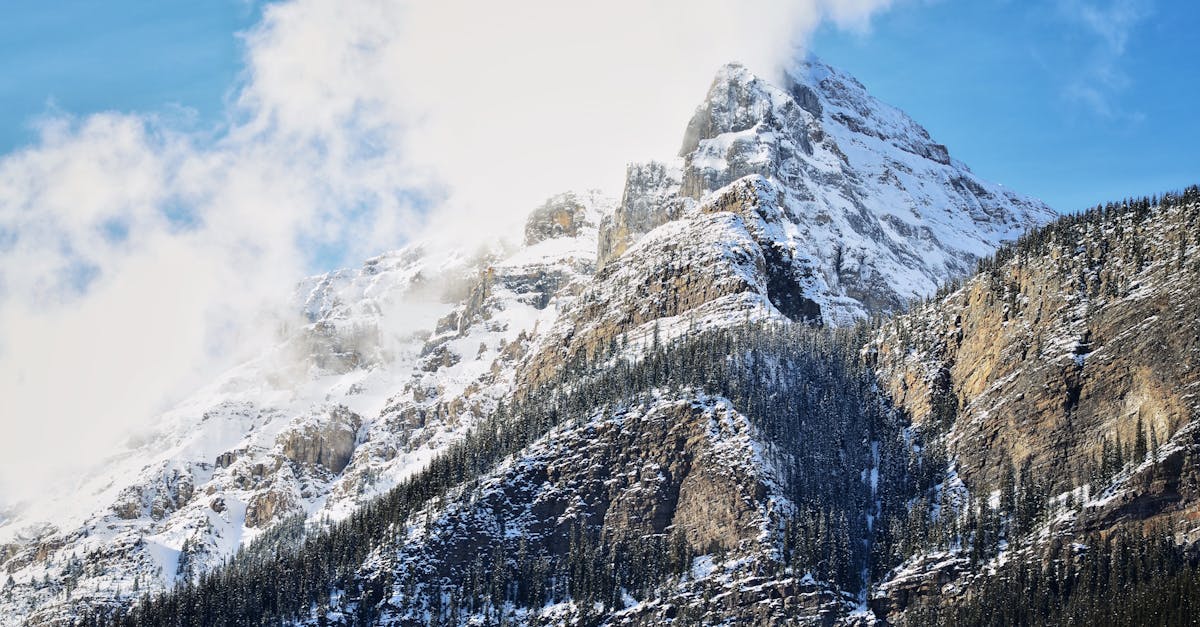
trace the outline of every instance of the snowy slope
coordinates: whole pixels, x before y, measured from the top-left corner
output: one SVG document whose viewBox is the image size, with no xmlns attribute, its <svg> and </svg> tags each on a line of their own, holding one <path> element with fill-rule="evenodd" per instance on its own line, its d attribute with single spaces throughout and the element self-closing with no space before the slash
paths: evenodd
<svg viewBox="0 0 1200 627">
<path fill-rule="evenodd" d="M 281 341 L 272 351 L 235 368 L 156 421 L 155 428 L 82 482 L 9 514 L 0 522 L 0 552 L 17 586 L 11 600 L 0 598 L 0 624 L 49 620 L 70 615 L 72 606 L 96 605 L 162 586 L 212 567 L 270 527 L 298 515 L 313 521 L 334 521 L 418 469 L 492 407 L 511 388 L 511 369 L 502 365 L 516 356 L 537 325 L 553 321 L 560 303 L 593 268 L 597 217 L 612 204 L 601 195 L 588 194 L 558 196 L 534 213 L 524 245 L 479 256 L 427 250 L 419 244 L 368 261 L 361 269 L 340 271 L 307 279 L 296 287 L 300 322 L 281 326 Z M 570 233 L 537 228 L 567 205 L 576 221 Z"/>
</svg>

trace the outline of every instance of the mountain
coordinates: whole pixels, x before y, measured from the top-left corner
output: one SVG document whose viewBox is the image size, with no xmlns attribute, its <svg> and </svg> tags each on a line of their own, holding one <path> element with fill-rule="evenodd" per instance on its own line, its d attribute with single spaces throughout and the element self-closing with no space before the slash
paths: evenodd
<svg viewBox="0 0 1200 627">
<path fill-rule="evenodd" d="M 219 574 L 135 609 L 120 624 L 162 624 L 182 615 L 219 624 L 276 617 L 302 624 L 657 624 L 668 623 L 977 625 L 988 624 L 1191 624 L 1200 606 L 1200 562 L 1194 522 L 1200 489 L 1197 384 L 1200 186 L 1178 194 L 1115 203 L 1038 228 L 981 263 L 974 275 L 906 313 L 874 324 L 829 329 L 776 319 L 735 321 L 636 348 L 624 340 L 561 368 L 554 378 L 515 397 L 425 469 L 338 525 L 266 537 Z"/>
<path fill-rule="evenodd" d="M 296 287 L 297 318 L 281 321 L 278 345 L 260 357 L 235 368 L 155 422 L 155 432 L 142 435 L 92 475 L 51 498 L 19 508 L 0 528 L 0 551 L 16 592 L 3 597 L 2 615 L 35 623 L 65 621 L 80 608 L 165 585 L 218 565 L 267 529 L 299 520 L 338 519 L 426 464 L 435 453 L 457 439 L 502 396 L 511 376 L 506 367 L 536 325 L 545 323 L 593 266 L 596 221 L 608 202 L 597 194 L 564 194 L 549 201 L 529 218 L 524 245 L 517 250 L 446 251 L 418 243 L 368 261 L 362 268 L 309 278 Z"/>
<path fill-rule="evenodd" d="M 1194 620 L 1200 596 L 1165 591 L 1196 589 L 1197 528 L 1194 523 L 1200 503 L 1200 436 L 1195 419 L 1200 412 L 1200 324 L 1194 312 L 1200 300 L 1200 266 L 1196 261 L 1200 190 L 1194 186 L 1183 193 L 1114 203 L 1064 218 L 1007 246 L 956 291 L 883 325 L 866 350 L 892 400 L 911 417 L 914 432 L 938 446 L 946 460 L 935 485 L 915 502 L 917 529 L 902 529 L 918 549 L 878 590 L 877 606 L 893 612 L 916 605 L 914 624 L 979 622 L 978 614 L 1010 617 L 1001 623 L 1185 624 Z M 1041 596 L 1053 617 L 1022 614 L 1022 606 L 979 574 L 1012 562 L 1004 578 L 1015 578 L 1024 566 L 1046 579 L 1026 573 L 1026 597 Z M 992 528 L 968 548 L 962 511 Z M 929 583 L 954 578 L 971 595 L 930 595 Z M 975 596 L 957 615 L 945 606 Z M 942 506 L 961 512 L 957 520 L 936 514 Z M 1106 586 L 1097 582 L 1099 570 L 1102 561 Z M 1185 585 L 1165 582 L 1178 573 Z M 1087 584 L 1072 592 L 1070 583 Z"/>
<path fill-rule="evenodd" d="M 977 178 L 904 113 L 873 98 L 857 80 L 815 60 L 796 64 L 778 87 L 736 64 L 723 67 L 687 127 L 678 162 L 631 166 L 623 199 L 615 214 L 601 223 L 599 263 L 603 266 L 655 227 L 675 219 L 726 210 L 730 202 L 745 210 L 750 202 L 766 225 L 752 234 L 763 244 L 770 271 L 787 275 L 770 278 L 784 287 L 799 283 L 805 303 L 772 302 L 789 318 L 807 317 L 840 325 L 874 312 L 897 313 L 910 298 L 927 295 L 951 277 L 968 273 L 977 259 L 991 253 L 997 245 L 1054 216 L 1044 205 Z M 756 217 L 743 215 L 749 229 L 754 230 Z"/>
<path fill-rule="evenodd" d="M 0 594 L 0 613 L 13 623 L 61 624 L 102 618 L 148 592 L 189 583 L 159 604 L 142 603 L 144 621 L 194 609 L 203 625 L 240 611 L 317 623 L 361 618 L 416 625 L 468 614 L 486 621 L 501 609 L 527 622 L 752 619 L 866 620 L 896 586 L 865 595 L 897 560 L 890 527 L 937 483 L 942 466 L 910 467 L 939 448 L 919 446 L 922 401 L 897 395 L 904 363 L 885 361 L 885 339 L 866 320 L 906 314 L 909 303 L 970 272 L 1001 245 L 1054 216 L 1044 205 L 977 178 L 905 114 L 876 100 L 853 78 L 810 58 L 772 82 L 734 64 L 721 69 L 686 129 L 678 159 L 631 166 L 619 201 L 593 193 L 563 193 L 531 212 L 522 243 L 456 252 L 418 243 L 347 270 L 305 280 L 297 288 L 297 319 L 280 325 L 278 346 L 230 372 L 158 420 L 158 431 L 137 442 L 58 499 L 26 505 L 0 522 L 0 564 L 11 577 Z M 977 471 L 964 465 L 958 480 L 969 493 Z"/>
</svg>

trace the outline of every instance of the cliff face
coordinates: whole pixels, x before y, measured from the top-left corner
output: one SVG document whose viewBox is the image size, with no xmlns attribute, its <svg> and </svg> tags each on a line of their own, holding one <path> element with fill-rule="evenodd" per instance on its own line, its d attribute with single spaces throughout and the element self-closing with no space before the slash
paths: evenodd
<svg viewBox="0 0 1200 627">
<path fill-rule="evenodd" d="M 1199 199 L 1193 191 L 1155 206 L 1140 202 L 1067 218 L 1017 244 L 953 292 L 885 325 L 869 351 L 891 396 L 930 440 L 945 443 L 952 475 L 963 482 L 975 498 L 983 498 L 1007 526 L 1006 538 L 1011 547 L 1042 543 L 1036 536 L 1047 529 L 1050 537 L 1073 538 L 1085 532 L 1164 525 L 1186 543 L 1196 540 L 1196 530 L 1186 521 L 1196 516 L 1200 447 L 1194 420 L 1200 412 L 1200 321 L 1195 312 L 1200 299 Z M 1018 498 L 1033 498 L 1047 511 L 1022 528 L 1007 496 L 1015 476 Z"/>
<path fill-rule="evenodd" d="M 735 550 L 747 548 L 763 539 L 770 522 L 768 495 L 779 479 L 769 476 L 752 445 L 750 423 L 725 400 L 688 397 L 657 398 L 607 416 L 597 415 L 577 426 L 556 429 L 530 446 L 513 461 L 480 481 L 472 495 L 451 500 L 432 527 L 409 538 L 400 557 L 440 569 L 442 575 L 453 575 L 465 569 L 479 552 L 491 553 L 499 546 L 520 538 L 529 554 L 566 554 L 580 529 L 597 528 L 604 540 L 659 535 L 677 529 L 689 545 Z"/>
<path fill-rule="evenodd" d="M 607 619 L 589 606 L 585 597 L 627 608 L 606 618 L 619 624 L 652 625 L 687 619 L 700 622 L 734 621 L 757 624 L 818 623 L 847 613 L 853 598 L 780 570 L 777 544 L 794 506 L 782 492 L 783 479 L 763 455 L 755 427 L 728 400 L 684 390 L 682 396 L 656 395 L 609 414 L 595 414 L 581 424 L 553 430 L 493 473 L 451 495 L 415 516 L 427 521 L 400 541 L 397 550 L 382 553 L 366 577 L 396 576 L 390 589 L 411 591 L 382 598 L 379 623 L 402 625 L 426 624 L 429 615 L 454 612 L 447 604 L 432 600 L 430 590 L 451 600 L 471 587 L 488 588 L 487 575 L 500 568 L 515 583 L 508 597 L 535 610 L 519 610 L 509 618 L 527 624 L 589 623 Z M 627 586 L 626 599 L 606 599 L 611 577 Z M 688 576 L 670 581 L 665 573 L 684 570 Z M 727 561 L 714 555 L 738 556 Z M 528 585 L 543 578 L 551 583 Z"/>
<path fill-rule="evenodd" d="M 1195 388 L 1200 384 L 1200 324 L 1193 308 L 1200 298 L 1199 269 L 1193 260 L 1196 206 L 1188 205 L 1155 210 L 1144 219 L 1127 212 L 1050 233 L 1043 244 L 1031 244 L 972 278 L 952 294 L 891 323 L 877 344 L 880 372 L 897 402 L 908 410 L 918 425 L 939 419 L 932 408 L 946 395 L 955 411 L 948 436 L 961 473 L 969 483 L 998 484 L 1003 461 L 1053 479 L 1065 489 L 1087 477 L 1083 467 L 1100 455 L 1104 440 L 1130 446 L 1141 437 L 1167 444 L 1196 414 Z"/>
</svg>

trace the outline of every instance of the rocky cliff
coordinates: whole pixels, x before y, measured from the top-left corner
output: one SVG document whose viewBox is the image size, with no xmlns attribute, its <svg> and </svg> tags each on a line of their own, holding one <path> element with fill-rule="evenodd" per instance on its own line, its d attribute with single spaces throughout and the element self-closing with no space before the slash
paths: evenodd
<svg viewBox="0 0 1200 627">
<path fill-rule="evenodd" d="M 965 517 L 974 508 L 994 517 L 997 528 L 988 551 L 977 551 L 975 558 L 1005 560 L 1025 552 L 1037 556 L 1050 542 L 1083 542 L 1086 533 L 1112 534 L 1124 528 L 1160 528 L 1184 545 L 1195 543 L 1200 449 L 1195 420 L 1200 411 L 1200 324 L 1194 311 L 1200 299 L 1200 266 L 1196 265 L 1200 193 L 1193 187 L 1186 194 L 1114 204 L 1064 219 L 1010 246 L 956 290 L 887 324 L 868 350 L 892 399 L 911 416 L 916 430 L 946 449 L 941 486 L 960 485 L 954 507 Z M 882 586 L 881 606 L 895 610 L 914 602 L 914 586 L 935 603 L 950 603 L 939 593 L 970 581 L 965 542 L 943 538 L 940 549 L 959 547 L 931 562 L 916 556 L 899 580 Z M 923 506 L 933 508 L 939 499 L 931 493 Z M 943 515 L 942 524 L 958 524 Z"/>
</svg>

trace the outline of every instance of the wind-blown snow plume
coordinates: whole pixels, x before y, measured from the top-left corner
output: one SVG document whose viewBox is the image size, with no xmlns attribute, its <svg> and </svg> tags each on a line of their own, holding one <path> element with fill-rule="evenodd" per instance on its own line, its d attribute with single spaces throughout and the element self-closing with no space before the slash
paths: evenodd
<svg viewBox="0 0 1200 627">
<path fill-rule="evenodd" d="M 34 495 L 42 478 L 99 458 L 131 427 L 143 423 L 189 387 L 272 337 L 262 311 L 277 311 L 301 274 L 394 247 L 428 228 L 467 242 L 505 232 L 544 196 L 571 187 L 616 188 L 628 160 L 674 153 L 680 128 L 718 66 L 733 59 L 767 72 L 795 53 L 797 44 L 823 20 L 857 28 L 891 0 L 785 0 L 567 3 L 544 0 L 497 3 L 298 0 L 267 6 L 260 23 L 246 35 L 246 68 L 223 125 L 201 130 L 165 115 L 105 113 L 48 118 L 37 143 L 0 158 L 0 461 L 0 503 Z"/>
</svg>

